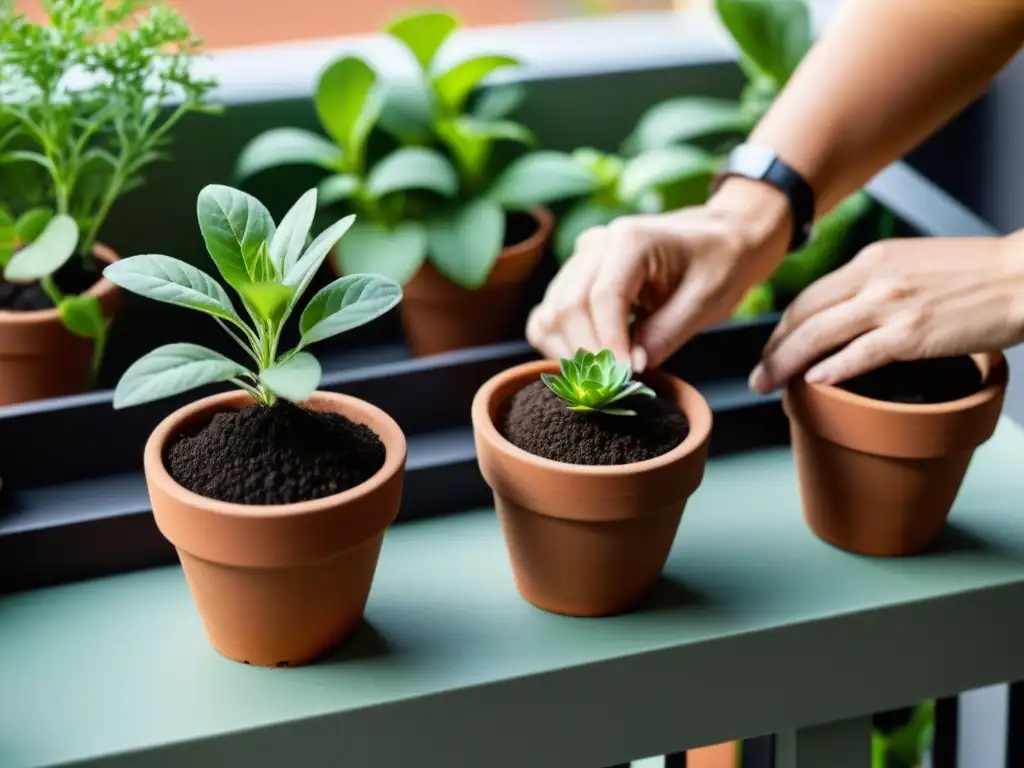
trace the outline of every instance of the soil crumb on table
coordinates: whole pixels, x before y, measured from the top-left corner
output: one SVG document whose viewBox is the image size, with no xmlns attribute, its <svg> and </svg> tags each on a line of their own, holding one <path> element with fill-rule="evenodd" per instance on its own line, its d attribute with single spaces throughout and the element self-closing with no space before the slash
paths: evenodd
<svg viewBox="0 0 1024 768">
<path fill-rule="evenodd" d="M 258 405 L 219 413 L 193 436 L 181 434 L 170 443 L 165 460 L 169 473 L 182 486 L 207 498 L 242 504 L 287 504 L 320 498 L 348 490 L 368 480 L 384 465 L 386 450 L 378 435 L 369 427 L 353 422 L 341 414 L 309 410 L 283 400 L 270 407 Z"/>
<path fill-rule="evenodd" d="M 523 388 L 511 398 L 501 425 L 502 435 L 519 448 L 541 457 L 570 464 L 585 465 L 622 465 L 648 460 L 668 452 L 680 444 L 689 432 L 688 422 L 676 405 L 664 398 L 633 398 L 620 404 L 637 412 L 637 416 L 613 416 L 596 413 L 578 413 L 569 410 L 543 382 L 536 381 Z"/>
</svg>

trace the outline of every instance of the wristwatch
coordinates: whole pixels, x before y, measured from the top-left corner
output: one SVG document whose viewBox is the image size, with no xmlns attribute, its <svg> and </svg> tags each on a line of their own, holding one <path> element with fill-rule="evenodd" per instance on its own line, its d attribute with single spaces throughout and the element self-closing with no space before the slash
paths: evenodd
<svg viewBox="0 0 1024 768">
<path fill-rule="evenodd" d="M 788 250 L 794 251 L 803 247 L 809 241 L 814 221 L 814 194 L 810 185 L 804 177 L 780 159 L 776 152 L 768 148 L 747 144 L 740 144 L 731 151 L 712 180 L 711 189 L 712 194 L 725 179 L 731 176 L 737 176 L 767 183 L 781 191 L 787 198 L 793 222 L 793 236 Z"/>
</svg>

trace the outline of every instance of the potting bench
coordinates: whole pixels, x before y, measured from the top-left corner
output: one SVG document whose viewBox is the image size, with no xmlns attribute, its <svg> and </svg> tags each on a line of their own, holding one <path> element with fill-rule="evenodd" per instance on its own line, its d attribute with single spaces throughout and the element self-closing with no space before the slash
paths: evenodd
<svg viewBox="0 0 1024 768">
<path fill-rule="evenodd" d="M 1018 501 L 1024 495 L 1024 430 L 1006 419 L 978 454 L 939 546 L 925 556 L 896 560 L 867 559 L 837 551 L 814 538 L 803 525 L 790 452 L 781 446 L 710 460 L 705 481 L 685 513 L 663 583 L 638 611 L 612 619 L 571 619 L 535 610 L 516 594 L 496 519 L 489 509 L 396 525 L 388 535 L 363 626 L 345 648 L 316 666 L 261 670 L 224 660 L 208 646 L 179 568 L 165 567 L 6 596 L 0 602 L 0 763 L 7 768 L 74 764 L 150 768 L 165 766 L 505 767 L 602 766 L 748 735 L 776 733 L 778 768 L 864 768 L 870 764 L 870 713 L 997 682 L 1024 679 L 1024 518 Z"/>
</svg>

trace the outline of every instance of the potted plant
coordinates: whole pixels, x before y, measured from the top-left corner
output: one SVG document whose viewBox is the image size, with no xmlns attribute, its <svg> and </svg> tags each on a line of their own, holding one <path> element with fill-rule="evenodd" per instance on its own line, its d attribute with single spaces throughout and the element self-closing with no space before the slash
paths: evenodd
<svg viewBox="0 0 1024 768">
<path fill-rule="evenodd" d="M 749 79 L 738 101 L 697 96 L 678 97 L 653 106 L 642 115 L 618 153 L 603 153 L 587 147 L 570 152 L 540 151 L 524 155 L 511 163 L 494 184 L 494 195 L 510 209 L 571 201 L 557 225 L 554 240 L 556 257 L 562 262 L 572 254 L 577 237 L 586 229 L 607 224 L 622 215 L 668 211 L 705 202 L 711 180 L 725 153 L 748 133 L 762 117 L 812 43 L 810 11 L 805 0 L 715 0 L 716 11 L 740 50 L 740 64 Z M 769 280 L 751 289 L 736 310 L 736 317 L 751 317 L 779 308 L 813 281 L 833 268 L 850 228 L 870 210 L 872 200 L 860 190 L 844 200 L 816 223 L 811 243 L 788 256 Z"/>
<path fill-rule="evenodd" d="M 171 129 L 188 112 L 209 109 L 206 99 L 213 82 L 191 74 L 194 55 L 200 42 L 175 10 L 140 0 L 125 0 L 112 6 L 99 0 L 84 2 L 57 0 L 45 4 L 50 24 L 38 25 L 11 11 L 0 14 L 0 381 L 0 404 L 74 393 L 93 385 L 104 350 L 107 326 L 120 301 L 116 287 L 101 277 L 101 267 L 117 260 L 117 254 L 96 239 L 112 207 L 119 197 L 142 183 L 145 166 L 165 157 Z"/>
<path fill-rule="evenodd" d="M 385 531 L 399 510 L 406 449 L 404 434 L 394 420 L 371 404 L 344 395 L 317 391 L 322 369 L 308 346 L 374 319 L 400 303 L 401 287 L 380 275 L 355 275 L 339 278 L 316 293 L 300 313 L 298 343 L 291 350 L 279 350 L 281 330 L 328 253 L 353 222 L 351 216 L 331 225 L 307 246 L 307 236 L 316 208 L 316 190 L 304 194 L 277 226 L 259 200 L 226 186 L 207 186 L 198 197 L 198 221 L 210 255 L 223 278 L 237 292 L 251 323 L 242 320 L 222 285 L 190 264 L 162 255 L 138 255 L 106 266 L 105 277 L 125 290 L 209 314 L 242 348 L 256 369 L 195 344 L 179 343 L 159 347 L 137 360 L 124 374 L 114 392 L 114 408 L 131 406 L 217 382 L 230 382 L 241 390 L 203 398 L 173 412 L 156 427 L 145 446 L 144 468 L 157 526 L 175 546 L 212 645 L 225 656 L 248 664 L 288 667 L 315 659 L 348 636 L 362 617 Z"/>
<path fill-rule="evenodd" d="M 578 616 L 602 616 L 633 608 L 659 580 L 688 498 L 702 481 L 713 415 L 706 401 L 693 387 L 670 375 L 653 371 L 633 382 L 628 363 L 616 362 L 609 350 L 595 355 L 581 349 L 571 360 L 531 362 L 502 372 L 480 387 L 471 409 L 480 470 L 492 489 L 519 592 L 534 605 L 553 612 Z"/>
<path fill-rule="evenodd" d="M 338 273 L 380 272 L 405 285 L 401 309 L 406 339 L 414 355 L 424 355 L 497 341 L 511 333 L 526 282 L 539 261 L 554 220 L 542 206 L 510 211 L 492 191 L 497 144 L 504 142 L 531 144 L 535 138 L 525 126 L 506 118 L 518 102 L 518 89 L 500 88 L 473 101 L 474 90 L 489 73 L 518 65 L 516 59 L 501 55 L 479 55 L 442 67 L 437 64 L 437 51 L 458 25 L 449 13 L 431 12 L 406 16 L 389 25 L 388 33 L 405 47 L 418 66 L 415 80 L 383 83 L 369 64 L 356 57 L 343 57 L 327 67 L 319 78 L 314 99 L 320 123 L 333 140 L 293 128 L 275 129 L 258 136 L 243 149 L 236 167 L 240 179 L 285 162 L 314 164 L 332 173 L 319 186 L 321 205 L 345 205 L 360 217 L 331 262 Z M 374 126 L 378 126 L 395 148 L 372 165 L 367 159 L 366 140 Z"/>
<path fill-rule="evenodd" d="M 928 547 L 940 533 L 956 497 L 974 451 L 992 435 L 1000 415 L 1008 377 L 1007 363 L 1001 353 L 894 363 L 836 386 L 807 383 L 801 376 L 792 380 L 784 394 L 784 406 L 789 419 L 805 517 L 814 534 L 839 548 L 865 555 L 886 556 L 911 555 Z"/>
</svg>

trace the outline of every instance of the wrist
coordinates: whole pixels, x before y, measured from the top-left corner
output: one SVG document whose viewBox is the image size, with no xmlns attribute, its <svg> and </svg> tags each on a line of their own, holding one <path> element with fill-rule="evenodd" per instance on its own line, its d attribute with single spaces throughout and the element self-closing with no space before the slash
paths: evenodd
<svg viewBox="0 0 1024 768">
<path fill-rule="evenodd" d="M 788 200 L 783 192 L 770 184 L 759 181 L 736 176 L 726 178 L 707 203 L 707 209 L 714 214 L 728 219 L 731 225 L 738 225 L 746 240 L 745 246 L 750 253 L 762 254 L 778 263 L 785 257 L 793 232 L 793 222 Z"/>
</svg>

